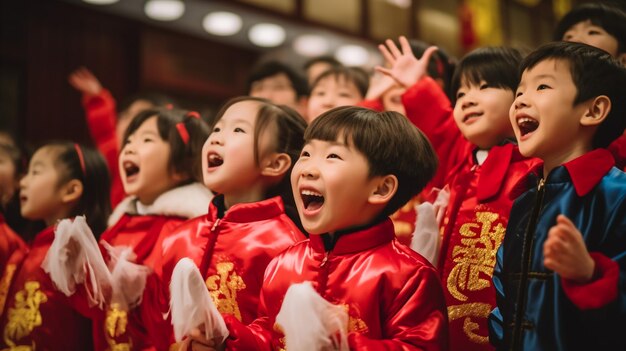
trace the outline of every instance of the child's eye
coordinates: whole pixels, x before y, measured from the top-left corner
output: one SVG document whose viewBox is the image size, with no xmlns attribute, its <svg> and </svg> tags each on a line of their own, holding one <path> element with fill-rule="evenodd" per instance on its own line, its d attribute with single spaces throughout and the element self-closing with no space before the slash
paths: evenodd
<svg viewBox="0 0 626 351">
<path fill-rule="evenodd" d="M 480 85 L 479 89 L 481 90 L 485 89 L 490 88 L 490 85 L 486 83 L 484 83 Z"/>
<path fill-rule="evenodd" d="M 237 133 L 245 133 L 245 131 L 241 128 L 238 127 L 234 129 L 234 132 Z"/>
<path fill-rule="evenodd" d="M 332 153 L 328 155 L 327 158 L 332 159 L 340 159 L 341 161 L 341 157 L 336 154 Z"/>
<path fill-rule="evenodd" d="M 212 130 L 213 133 L 220 132 L 220 128 L 218 127 L 214 127 L 213 132 Z"/>
<path fill-rule="evenodd" d="M 352 98 L 352 95 L 349 93 L 340 93 L 339 96 L 345 98 Z"/>
<path fill-rule="evenodd" d="M 522 92 L 521 91 L 517 91 L 515 94 L 515 96 L 516 98 L 522 95 Z"/>
<path fill-rule="evenodd" d="M 458 92 L 456 98 L 458 99 L 462 98 L 465 94 L 464 92 Z"/>
<path fill-rule="evenodd" d="M 148 143 L 153 141 L 153 139 L 151 138 L 144 138 L 143 141 L 144 143 Z"/>
<path fill-rule="evenodd" d="M 590 30 L 588 33 L 588 35 L 597 35 L 601 34 L 601 32 L 596 30 Z"/>
<path fill-rule="evenodd" d="M 308 151 L 302 151 L 300 157 L 309 157 L 310 155 Z"/>
<path fill-rule="evenodd" d="M 548 85 L 544 84 L 540 84 L 537 88 L 537 90 L 543 90 L 551 88 Z"/>
</svg>

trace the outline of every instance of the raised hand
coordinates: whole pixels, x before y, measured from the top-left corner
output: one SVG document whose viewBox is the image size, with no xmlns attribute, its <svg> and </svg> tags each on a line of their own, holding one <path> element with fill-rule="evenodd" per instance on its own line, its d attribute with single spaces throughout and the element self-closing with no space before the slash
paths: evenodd
<svg viewBox="0 0 626 351">
<path fill-rule="evenodd" d="M 82 93 L 90 95 L 95 95 L 99 94 L 102 89 L 102 85 L 99 81 L 91 71 L 84 67 L 80 67 L 69 75 L 68 80 L 69 82 L 74 88 Z"/>
<path fill-rule="evenodd" d="M 544 259 L 544 263 L 545 267 L 555 272 L 564 278 L 579 283 L 584 283 L 589 282 L 592 278 L 595 267 L 595 263 L 587 250 L 581 233 L 569 219 L 563 215 L 557 216 L 557 223 L 549 230 L 548 235 L 543 247 Z"/>
<path fill-rule="evenodd" d="M 388 75 L 376 72 L 370 79 L 369 87 L 367 93 L 365 97 L 366 100 L 374 100 L 379 99 L 388 91 L 393 87 L 397 85 L 396 81 Z"/>
<path fill-rule="evenodd" d="M 390 64 L 391 68 L 377 66 L 376 70 L 391 77 L 405 88 L 408 88 L 416 83 L 426 75 L 429 61 L 431 56 L 438 48 L 434 46 L 429 47 L 424 53 L 422 57 L 418 59 L 414 56 L 409 43 L 406 37 L 400 36 L 399 40 L 401 51 L 391 39 L 387 39 L 384 44 L 380 44 L 378 48 L 388 64 Z"/>
</svg>

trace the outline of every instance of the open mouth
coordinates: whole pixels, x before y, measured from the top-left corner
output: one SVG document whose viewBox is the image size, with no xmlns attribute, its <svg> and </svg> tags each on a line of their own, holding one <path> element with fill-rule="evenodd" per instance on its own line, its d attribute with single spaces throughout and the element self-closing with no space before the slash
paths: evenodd
<svg viewBox="0 0 626 351">
<path fill-rule="evenodd" d="M 536 120 L 529 117 L 522 117 L 517 119 L 517 124 L 520 130 L 521 136 L 524 136 L 535 131 L 538 127 L 540 123 Z"/>
<path fill-rule="evenodd" d="M 314 211 L 322 207 L 324 203 L 324 198 L 322 194 L 314 191 L 308 190 L 301 190 L 301 196 L 305 210 Z"/>
<path fill-rule="evenodd" d="M 212 153 L 208 155 L 208 167 L 211 168 L 218 167 L 222 165 L 224 161 L 223 161 L 222 157 L 217 154 L 213 153 Z"/>
<path fill-rule="evenodd" d="M 130 161 L 124 161 L 123 166 L 126 176 L 127 179 L 132 177 L 138 174 L 140 169 L 136 164 Z"/>
<path fill-rule="evenodd" d="M 463 119 L 463 123 L 469 122 L 473 122 L 476 119 L 482 116 L 483 115 L 482 111 L 481 113 L 475 112 L 477 113 L 472 113 L 465 115 Z"/>
</svg>

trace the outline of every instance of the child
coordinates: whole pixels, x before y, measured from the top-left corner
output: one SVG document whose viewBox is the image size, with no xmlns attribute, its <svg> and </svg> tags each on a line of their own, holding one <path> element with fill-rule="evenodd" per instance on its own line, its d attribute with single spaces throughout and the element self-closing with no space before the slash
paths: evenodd
<svg viewBox="0 0 626 351">
<path fill-rule="evenodd" d="M 316 80 L 319 75 L 328 70 L 334 68 L 341 67 L 343 66 L 340 61 L 331 56 L 318 56 L 307 60 L 303 66 L 304 71 L 305 71 L 308 84 L 310 85 Z"/>
<path fill-rule="evenodd" d="M 536 162 L 522 157 L 512 141 L 514 134 L 508 115 L 519 79 L 517 69 L 521 56 L 516 50 L 507 48 L 480 48 L 466 55 L 458 64 L 452 80 L 452 89 L 455 93 L 454 110 L 445 95 L 432 79 L 425 77 L 425 64 L 428 60 L 427 54 L 418 61 L 412 54 L 406 38 L 400 37 L 402 52 L 389 39 L 381 49 L 392 68 L 382 70 L 408 89 L 403 96 L 408 118 L 428 136 L 442 161 L 434 187 L 441 188 L 447 184 L 450 192 L 450 200 L 443 219 L 438 268 L 444 285 L 450 325 L 450 341 L 452 350 L 489 350 L 487 317 L 495 305 L 494 289 L 491 283 L 496 252 L 502 241 L 512 203 L 509 194 L 514 185 Z"/>
<path fill-rule="evenodd" d="M 321 114 L 335 107 L 355 105 L 362 101 L 368 89 L 368 78 L 366 73 L 360 69 L 349 67 L 337 67 L 326 71 L 319 76 L 312 84 L 308 104 L 306 117 L 309 124 Z"/>
<path fill-rule="evenodd" d="M 84 214 L 94 233 L 100 233 L 106 228 L 106 218 L 110 212 L 108 171 L 105 161 L 99 153 L 92 149 L 68 142 L 49 143 L 38 149 L 30 162 L 28 172 L 20 183 L 20 195 L 22 216 L 31 220 L 44 220 L 49 227 L 35 237 L 21 265 L 17 265 L 11 286 L 0 295 L 6 297 L 6 304 L 0 325 L 3 337 L 0 343 L 2 349 L 86 350 L 92 349 L 91 324 L 88 318 L 90 311 L 85 303 L 69 299 L 56 290 L 48 275 L 40 268 L 54 237 L 54 226 L 58 220 Z"/>
<path fill-rule="evenodd" d="M 311 239 L 296 244 L 276 257 L 266 269 L 260 303 L 260 317 L 247 327 L 231 316 L 225 316 L 230 335 L 226 342 L 227 349 L 237 350 L 264 350 L 284 348 L 284 336 L 273 326 L 287 289 L 293 284 L 309 280 L 320 295 L 331 303 L 344 307 L 349 315 L 348 329 L 350 349 L 447 350 L 447 327 L 444 301 L 440 283 L 435 270 L 425 259 L 394 239 L 393 225 L 388 217 L 426 184 L 437 166 L 436 157 L 426 138 L 401 115 L 394 112 L 378 112 L 358 107 L 340 107 L 327 112 L 315 120 L 305 132 L 305 145 L 291 175 L 292 187 L 302 222 Z M 196 337 L 196 343 L 211 344 Z"/>
<path fill-rule="evenodd" d="M 498 350 L 625 350 L 626 346 L 622 331 L 626 318 L 624 307 L 624 264 L 626 217 L 626 174 L 613 167 L 613 158 L 604 148 L 619 136 L 626 126 L 625 113 L 626 70 L 605 52 L 584 44 L 559 42 L 545 45 L 526 57 L 521 65 L 522 77 L 510 115 L 522 155 L 541 158 L 544 163 L 518 185 L 521 191 L 527 190 L 514 203 L 504 242 L 498 252 L 494 280 L 497 291 L 497 307 L 490 315 L 490 338 Z"/>
<path fill-rule="evenodd" d="M 202 158 L 204 183 L 207 187 L 220 194 L 212 200 L 208 213 L 187 222 L 163 239 L 162 279 L 159 285 L 151 288 L 163 290 L 148 293 L 156 295 L 162 292 L 165 297 L 159 300 L 146 295 L 141 306 L 142 318 L 150 333 L 150 340 L 154 342 L 158 349 L 167 349 L 173 340 L 171 323 L 163 320 L 162 313 L 168 310 L 169 284 L 174 267 L 179 260 L 186 256 L 193 259 L 206 279 L 207 287 L 219 312 L 231 314 L 244 323 L 251 323 L 257 316 L 260 289 L 265 268 L 273 257 L 291 245 L 305 238 L 285 213 L 281 196 L 293 199 L 288 175 L 302 148 L 305 121 L 293 110 L 271 104 L 267 100 L 249 97 L 240 97 L 228 101 L 218 114 L 212 132 L 204 145 Z"/>
<path fill-rule="evenodd" d="M 168 233 L 188 219 L 195 217 L 206 211 L 212 197 L 212 193 L 198 182 L 202 176 L 200 157 L 202 146 L 208 135 L 208 126 L 201 120 L 196 112 L 165 109 L 150 109 L 139 113 L 130 123 L 124 135 L 124 145 L 119 156 L 119 167 L 125 192 L 130 195 L 116 207 L 108 221 L 110 226 L 100 240 L 113 247 L 127 246 L 132 248 L 135 263 L 154 267 L 156 259 L 160 259 L 160 249 L 154 250 L 162 233 Z M 106 328 L 103 320 L 96 321 L 96 350 L 100 349 L 129 346 L 127 329 Z M 127 322 L 126 311 L 120 311 L 119 306 L 109 305 L 106 314 L 106 322 L 121 325 Z M 139 327 L 131 324 L 128 329 Z M 132 347 L 141 347 L 137 343 Z"/>
<path fill-rule="evenodd" d="M 308 92 L 307 81 L 290 67 L 277 61 L 270 61 L 257 66 L 250 74 L 247 83 L 247 91 L 249 96 L 267 99 L 273 103 L 279 105 L 285 105 L 295 110 L 301 114 L 305 113 Z"/>
<path fill-rule="evenodd" d="M 110 92 L 104 88 L 94 74 L 85 67 L 81 67 L 70 74 L 68 81 L 77 90 L 82 93 L 82 103 L 85 110 L 87 123 L 92 139 L 107 161 L 110 171 L 112 181 L 111 196 L 112 205 L 116 206 L 124 197 L 123 186 L 119 177 L 118 165 L 117 161 L 119 152 L 123 144 L 123 135 L 131 120 L 141 111 L 158 106 L 163 106 L 172 102 L 166 97 L 158 94 L 142 93 L 131 97 L 121 104 L 119 116 L 116 112 L 116 103 Z"/>
</svg>

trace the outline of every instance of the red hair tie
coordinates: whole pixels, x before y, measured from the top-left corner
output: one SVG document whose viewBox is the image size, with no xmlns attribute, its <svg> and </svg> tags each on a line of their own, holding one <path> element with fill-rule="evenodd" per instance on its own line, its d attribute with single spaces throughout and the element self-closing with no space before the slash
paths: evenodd
<svg viewBox="0 0 626 351">
<path fill-rule="evenodd" d="M 186 114 L 186 118 L 187 117 L 198 119 L 201 119 L 201 117 L 199 113 L 195 111 L 190 111 Z"/>
<path fill-rule="evenodd" d="M 79 144 L 75 143 L 74 146 L 79 159 L 80 164 L 83 176 L 86 177 L 86 168 L 83 153 L 81 148 Z"/>
<path fill-rule="evenodd" d="M 176 124 L 176 127 L 181 138 L 185 145 L 187 145 L 189 141 L 190 137 L 185 125 L 183 122 L 180 122 Z"/>
</svg>

